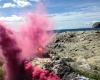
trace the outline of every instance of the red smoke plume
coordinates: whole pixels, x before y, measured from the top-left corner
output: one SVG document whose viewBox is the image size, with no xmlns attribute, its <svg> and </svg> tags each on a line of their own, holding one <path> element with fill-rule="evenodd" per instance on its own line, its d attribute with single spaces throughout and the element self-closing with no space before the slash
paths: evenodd
<svg viewBox="0 0 100 80">
<path fill-rule="evenodd" d="M 20 34 L 20 38 L 17 38 L 21 40 L 18 40 L 19 44 L 19 45 L 22 49 L 23 53 L 22 54 L 23 57 L 28 58 L 31 56 L 36 57 L 34 56 L 39 56 L 43 55 L 43 53 L 45 50 L 46 46 L 50 43 L 52 39 L 54 34 L 53 34 L 52 30 L 51 32 L 47 30 L 51 30 L 53 28 L 52 25 L 49 20 L 47 16 L 42 14 L 36 13 L 32 14 L 34 13 L 29 13 L 27 16 L 26 24 L 25 25 L 21 27 L 20 32 L 21 36 Z"/>
<path fill-rule="evenodd" d="M 46 46 L 51 42 L 53 36 L 53 32 L 46 31 L 52 28 L 52 26 L 46 15 L 37 13 L 31 13 L 27 15 L 27 20 L 25 24 L 23 25 L 19 31 L 20 32 L 15 32 L 10 29 L 7 29 L 5 25 L 4 27 L 4 24 L 0 24 L 0 48 L 2 52 L 2 55 L 4 59 L 4 69 L 6 74 L 5 79 L 6 80 L 37 80 L 60 80 L 57 75 L 56 75 L 53 73 L 46 70 L 44 70 L 37 66 L 32 66 L 32 64 L 28 62 L 26 62 L 27 60 L 28 59 L 32 57 L 38 57 L 42 55 L 45 50 Z"/>
</svg>

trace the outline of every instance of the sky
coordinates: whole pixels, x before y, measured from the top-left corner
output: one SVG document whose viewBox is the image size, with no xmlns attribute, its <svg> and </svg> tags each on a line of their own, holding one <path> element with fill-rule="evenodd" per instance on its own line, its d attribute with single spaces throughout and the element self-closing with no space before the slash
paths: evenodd
<svg viewBox="0 0 100 80">
<path fill-rule="evenodd" d="M 31 12 L 35 11 L 36 7 L 37 4 L 41 2 L 44 4 L 46 11 L 48 14 L 48 15 L 53 22 L 55 27 L 55 29 L 68 29 L 83 28 L 92 27 L 92 24 L 95 22 L 99 22 L 100 20 L 100 0 L 0 0 L 0 20 L 6 21 L 7 23 L 7 24 L 16 29 L 17 26 L 22 22 L 23 22 L 23 17 L 20 15 L 27 12 Z M 16 26 L 14 25 L 17 24 Z"/>
</svg>

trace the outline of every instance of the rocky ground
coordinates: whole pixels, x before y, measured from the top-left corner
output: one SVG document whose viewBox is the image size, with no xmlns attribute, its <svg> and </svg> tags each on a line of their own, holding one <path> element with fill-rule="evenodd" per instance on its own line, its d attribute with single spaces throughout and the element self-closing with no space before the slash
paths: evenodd
<svg viewBox="0 0 100 80">
<path fill-rule="evenodd" d="M 91 31 L 77 31 L 69 32 L 57 33 L 52 44 L 48 46 L 48 54 L 50 55 L 50 59 L 51 58 L 53 63 L 52 70 L 59 75 L 62 79 L 63 80 L 72 80 L 71 76 L 75 76 L 73 80 L 89 80 L 89 78 L 90 78 L 96 80 L 100 80 L 100 30 L 93 30 Z M 76 79 L 76 78 L 81 75 L 83 79 Z M 88 78 L 84 78 L 86 77 L 88 77 Z M 83 77 L 84 75 L 85 77 Z M 63 69 L 60 69 L 61 68 Z"/>
</svg>

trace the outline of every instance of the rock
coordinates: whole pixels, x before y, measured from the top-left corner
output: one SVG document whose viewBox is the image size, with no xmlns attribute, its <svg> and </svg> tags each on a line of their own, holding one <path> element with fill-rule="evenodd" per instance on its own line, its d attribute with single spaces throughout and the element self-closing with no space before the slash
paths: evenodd
<svg viewBox="0 0 100 80">
<path fill-rule="evenodd" d="M 80 74 L 70 73 L 72 74 L 66 75 L 66 73 L 62 79 L 63 80 L 88 80 L 90 79 L 83 76 L 78 75 Z"/>
<path fill-rule="evenodd" d="M 36 58 L 32 60 L 32 64 L 34 65 L 38 65 L 42 68 L 45 68 L 45 64 L 46 65 L 51 63 L 51 59 L 49 58 Z"/>
<path fill-rule="evenodd" d="M 61 58 L 58 60 L 53 60 L 52 64 L 47 67 L 47 70 L 49 68 L 50 69 L 54 72 L 59 76 L 60 76 L 61 79 L 64 80 L 62 79 L 65 75 L 66 73 L 66 76 L 73 72 L 73 70 L 69 63 L 69 62 L 73 62 L 74 61 L 70 58 Z M 51 69 L 50 67 L 51 65 Z"/>
<path fill-rule="evenodd" d="M 95 22 L 92 27 L 95 28 L 100 28 L 100 22 Z"/>
<path fill-rule="evenodd" d="M 53 64 L 52 66 L 54 71 L 55 72 L 59 75 L 63 74 L 63 73 L 59 74 L 59 69 L 60 71 L 59 67 L 65 66 L 66 68 L 66 65 L 61 65 L 61 64 L 66 62 L 67 64 L 68 65 L 73 69 L 77 69 L 81 72 L 77 72 L 80 74 L 82 73 L 83 76 L 86 76 L 85 73 L 87 73 L 87 78 L 88 77 L 91 78 L 91 77 L 97 80 L 99 80 L 100 78 L 99 73 L 100 75 L 100 67 L 99 69 L 100 65 L 100 30 L 93 30 L 89 31 L 83 31 L 73 32 L 75 31 L 70 32 L 58 33 L 55 38 L 53 43 L 48 46 L 50 47 L 49 50 L 50 54 L 49 54 L 51 59 L 54 61 L 55 66 L 55 68 Z M 62 59 L 63 58 L 68 58 L 66 59 L 70 58 L 74 61 L 70 62 L 72 60 L 68 59 L 70 60 Z M 70 72 L 70 70 L 67 66 L 69 74 L 70 74 L 74 71 Z M 65 74 L 68 76 L 68 73 L 64 73 Z M 65 62 L 61 62 L 64 60 Z M 64 71 L 66 71 L 65 69 Z"/>
<path fill-rule="evenodd" d="M 66 74 L 66 72 L 62 79 L 63 80 L 74 80 L 77 76 L 78 75 L 74 73 Z"/>
<path fill-rule="evenodd" d="M 84 64 L 84 63 L 81 65 L 79 65 L 79 68 L 87 70 L 91 70 L 91 68 L 89 64 Z"/>
<path fill-rule="evenodd" d="M 76 78 L 72 80 L 88 80 L 90 79 L 83 76 L 76 76 L 78 77 L 74 77 Z"/>
</svg>

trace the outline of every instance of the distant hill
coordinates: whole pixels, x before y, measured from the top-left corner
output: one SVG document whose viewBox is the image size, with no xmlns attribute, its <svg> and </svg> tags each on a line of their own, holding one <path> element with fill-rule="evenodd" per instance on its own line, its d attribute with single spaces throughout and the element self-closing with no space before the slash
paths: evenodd
<svg viewBox="0 0 100 80">
<path fill-rule="evenodd" d="M 92 27 L 95 28 L 100 28 L 100 22 L 95 22 Z"/>
</svg>

